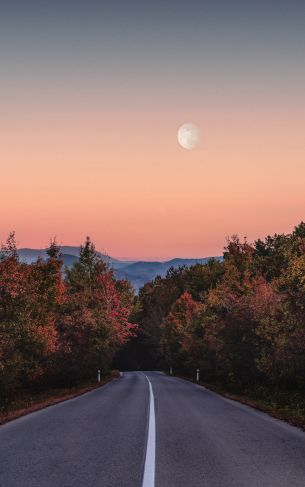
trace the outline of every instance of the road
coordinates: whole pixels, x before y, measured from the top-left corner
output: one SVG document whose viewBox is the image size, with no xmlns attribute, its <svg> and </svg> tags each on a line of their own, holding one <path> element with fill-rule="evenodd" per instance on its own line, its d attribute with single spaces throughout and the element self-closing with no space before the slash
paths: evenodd
<svg viewBox="0 0 305 487">
<path fill-rule="evenodd" d="M 223 487 L 305 487 L 305 433 L 254 409 L 223 398 L 195 384 L 155 372 L 125 372 L 121 378 L 82 396 L 25 416 L 0 427 L 0 487 L 152 487 Z"/>
</svg>

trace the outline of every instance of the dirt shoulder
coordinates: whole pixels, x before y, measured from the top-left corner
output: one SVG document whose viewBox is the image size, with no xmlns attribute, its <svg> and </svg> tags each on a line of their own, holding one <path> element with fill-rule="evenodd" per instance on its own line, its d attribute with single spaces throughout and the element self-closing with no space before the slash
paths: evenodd
<svg viewBox="0 0 305 487">
<path fill-rule="evenodd" d="M 267 388 L 263 390 L 261 389 L 259 395 L 256 390 L 239 393 L 228 391 L 222 386 L 201 382 L 197 382 L 187 377 L 180 376 L 180 378 L 196 383 L 222 396 L 249 406 L 266 413 L 277 419 L 282 420 L 305 431 L 305 393 L 297 392 L 283 392 L 279 393 Z"/>
<path fill-rule="evenodd" d="M 84 394 L 90 391 L 101 387 L 119 377 L 119 372 L 115 372 L 109 376 L 102 378 L 100 383 L 93 384 L 70 388 L 63 389 L 54 389 L 22 399 L 18 403 L 18 407 L 13 406 L 9 411 L 0 413 L 0 426 L 8 422 L 28 414 L 76 397 Z"/>
</svg>

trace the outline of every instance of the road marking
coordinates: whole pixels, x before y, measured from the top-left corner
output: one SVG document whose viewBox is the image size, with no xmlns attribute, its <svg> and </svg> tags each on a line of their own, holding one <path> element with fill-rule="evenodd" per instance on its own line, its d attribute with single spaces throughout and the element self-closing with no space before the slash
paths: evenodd
<svg viewBox="0 0 305 487">
<path fill-rule="evenodd" d="M 150 381 L 147 376 L 145 376 L 149 384 L 150 397 L 149 408 L 149 421 L 147 441 L 146 454 L 142 487 L 155 487 L 155 460 L 156 438 L 155 417 L 154 396 L 152 386 Z"/>
</svg>

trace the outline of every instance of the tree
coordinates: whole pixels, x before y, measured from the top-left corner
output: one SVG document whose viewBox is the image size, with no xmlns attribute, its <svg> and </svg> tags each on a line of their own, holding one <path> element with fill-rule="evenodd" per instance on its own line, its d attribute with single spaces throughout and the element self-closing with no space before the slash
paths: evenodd
<svg viewBox="0 0 305 487">
<path fill-rule="evenodd" d="M 7 405 L 18 391 L 58 385 L 69 385 L 95 378 L 97 367 L 107 373 L 117 352 L 136 331 L 136 325 L 129 322 L 129 317 L 133 304 L 134 296 L 130 285 L 125 281 L 116 281 L 113 272 L 95 251 L 94 246 L 88 237 L 81 248 L 80 259 L 71 269 L 64 271 L 59 248 L 55 240 L 51 240 L 49 248 L 46 249 L 47 259 L 40 258 L 30 265 L 19 261 L 13 232 L 1 247 L 0 256 L 0 386 L 0 405 Z"/>
<path fill-rule="evenodd" d="M 43 375 L 46 369 L 46 362 L 48 355 L 56 349 L 56 336 L 55 321 L 53 313 L 53 307 L 54 301 L 57 297 L 54 289 L 55 283 L 50 280 L 50 271 L 54 271 L 54 263 L 45 263 L 41 260 L 31 265 L 24 264 L 19 261 L 15 243 L 14 234 L 10 234 L 6 244 L 2 245 L 0 264 L 0 326 L 2 339 L 0 346 L 0 378 L 1 386 L 6 392 L 6 397 L 10 397 L 17 388 L 24 387 L 38 381 Z M 59 270 L 58 280 L 60 284 L 61 275 Z"/>
<path fill-rule="evenodd" d="M 161 328 L 161 347 L 167 367 L 172 366 L 176 369 L 181 370 L 185 370 L 184 363 L 186 359 L 186 355 L 190 348 L 190 343 L 192 339 L 192 334 L 197 320 L 199 319 L 201 306 L 193 300 L 191 296 L 188 292 L 184 292 L 173 305 L 168 315 L 162 323 Z"/>
<path fill-rule="evenodd" d="M 118 350 L 134 333 L 136 326 L 128 321 L 133 301 L 133 293 L 131 288 L 127 283 L 115 281 L 113 273 L 106 262 L 102 260 L 95 250 L 94 246 L 88 236 L 85 243 L 80 250 L 80 259 L 68 270 L 66 279 L 67 297 L 58 328 L 61 338 L 60 342 L 59 363 L 65 363 L 65 380 L 79 381 L 94 375 L 97 368 L 106 372 L 109 368 L 114 357 Z"/>
</svg>

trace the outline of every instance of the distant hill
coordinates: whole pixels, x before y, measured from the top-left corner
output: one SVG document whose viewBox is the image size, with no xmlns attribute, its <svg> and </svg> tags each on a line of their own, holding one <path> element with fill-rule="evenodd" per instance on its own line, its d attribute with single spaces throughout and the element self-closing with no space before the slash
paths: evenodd
<svg viewBox="0 0 305 487">
<path fill-rule="evenodd" d="M 170 268 L 177 268 L 181 266 L 189 267 L 198 263 L 207 263 L 212 257 L 201 258 L 197 259 L 191 259 L 175 258 L 168 261 L 162 262 L 157 261 L 153 262 L 149 261 L 121 261 L 108 256 L 102 253 L 97 252 L 100 257 L 108 262 L 111 267 L 113 268 L 116 278 L 129 280 L 133 285 L 136 291 L 146 283 L 152 280 L 158 275 L 164 277 Z M 46 259 L 47 255 L 45 249 L 36 249 L 22 248 L 18 250 L 18 254 L 21 261 L 31 264 L 39 258 Z M 64 265 L 70 267 L 78 260 L 79 256 L 80 247 L 74 246 L 61 246 L 60 248 Z M 222 257 L 217 257 L 214 259 L 222 260 Z"/>
<path fill-rule="evenodd" d="M 24 262 L 29 263 L 35 262 L 38 258 L 47 259 L 46 249 L 38 249 L 22 248 L 18 249 L 18 253 L 20 260 Z M 70 267 L 74 262 L 78 260 L 79 257 L 80 247 L 74 246 L 60 246 L 63 261 L 66 266 Z M 99 252 L 97 252 L 100 257 L 108 261 L 111 265 L 116 262 L 120 265 L 120 261 L 107 256 Z"/>
<path fill-rule="evenodd" d="M 115 272 L 117 278 L 122 279 L 126 279 L 132 282 L 137 292 L 146 282 L 153 280 L 158 275 L 164 277 L 170 268 L 177 268 L 181 266 L 189 267 L 196 264 L 205 264 L 213 257 L 206 257 L 208 258 L 192 259 L 188 259 L 176 258 L 168 261 L 162 262 L 139 261 L 116 269 L 115 265 L 112 267 L 117 270 Z M 214 259 L 220 260 L 223 258 L 218 256 Z"/>
</svg>

